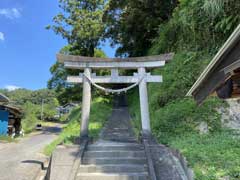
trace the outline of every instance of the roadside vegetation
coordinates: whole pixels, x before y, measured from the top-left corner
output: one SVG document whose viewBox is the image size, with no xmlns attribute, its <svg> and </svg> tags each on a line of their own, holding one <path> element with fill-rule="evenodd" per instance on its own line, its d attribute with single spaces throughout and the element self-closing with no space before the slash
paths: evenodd
<svg viewBox="0 0 240 180">
<path fill-rule="evenodd" d="M 240 3 L 229 1 L 219 0 L 221 1 L 183 0 L 177 6 L 174 10 L 170 19 L 159 25 L 158 35 L 154 38 L 152 46 L 148 50 L 147 55 L 160 54 L 166 52 L 175 52 L 175 58 L 161 70 L 157 70 L 152 73 L 163 75 L 163 83 L 159 84 L 150 84 L 148 88 L 149 92 L 149 99 L 151 118 L 151 123 L 155 137 L 162 143 L 173 148 L 179 149 L 187 159 L 191 168 L 193 168 L 196 180 L 213 180 L 228 179 L 235 180 L 240 179 L 240 150 L 239 139 L 233 131 L 224 129 L 221 123 L 221 117 L 215 109 L 219 107 L 226 106 L 224 102 L 216 98 L 212 97 L 205 101 L 201 106 L 197 106 L 196 102 L 191 98 L 186 98 L 185 95 L 214 55 L 233 31 L 240 21 L 240 15 L 237 13 L 240 9 Z M 141 128 L 138 94 L 136 90 L 129 95 L 129 102 L 135 128 L 138 134 Z M 209 132 L 206 134 L 201 134 L 198 127 L 201 122 L 207 123 Z"/>
<path fill-rule="evenodd" d="M 192 99 L 188 98 L 173 101 L 162 107 L 156 106 L 152 98 L 154 96 L 150 94 L 151 122 L 153 133 L 159 142 L 172 148 L 180 150 L 187 159 L 191 168 L 193 168 L 197 180 L 201 180 L 220 179 L 224 177 L 230 177 L 231 180 L 236 180 L 240 178 L 240 153 L 239 134 L 231 130 L 223 129 L 221 124 L 220 115 L 213 108 L 223 104 L 218 99 L 212 98 L 208 99 L 203 105 L 198 107 Z M 139 134 L 141 129 L 138 95 L 135 91 L 134 93 L 129 95 L 129 103 L 135 129 L 137 134 Z M 207 122 L 209 130 L 208 134 L 201 134 L 197 127 L 200 122 Z M 148 89 L 151 90 L 151 85 Z"/>
<path fill-rule="evenodd" d="M 0 92 L 7 96 L 11 100 L 10 105 L 11 105 L 15 106 L 21 109 L 23 113 L 22 123 L 22 127 L 24 131 L 25 134 L 28 133 L 32 132 L 35 128 L 36 124 L 41 123 L 41 118 L 42 104 L 43 102 L 43 120 L 53 120 L 55 115 L 57 114 L 56 108 L 59 106 L 58 100 L 55 98 L 56 94 L 53 90 L 43 89 L 35 91 L 33 91 L 25 89 L 19 89 L 12 91 L 8 91 L 0 88 Z"/>
<path fill-rule="evenodd" d="M 227 130 L 223 130 L 219 132 L 215 132 L 204 135 L 200 135 L 196 133 L 190 134 L 182 135 L 177 138 L 176 137 L 169 141 L 170 146 L 180 150 L 183 154 L 188 160 L 189 164 L 193 169 L 197 180 L 224 179 L 222 178 L 233 180 L 240 180 L 240 153 L 239 148 L 240 150 L 239 138 L 240 137 L 236 138 L 236 132 Z"/>
<path fill-rule="evenodd" d="M 69 145 L 74 144 L 76 137 L 77 139 L 80 135 L 80 127 L 81 121 L 80 123 L 81 116 L 81 112 L 80 107 L 79 107 L 71 111 L 68 117 L 68 123 L 63 129 L 61 133 L 57 139 L 53 142 L 47 146 L 45 147 L 44 152 L 46 155 L 51 155 L 51 154 L 56 147 L 57 145 L 62 144 Z M 95 140 L 97 139 L 100 132 L 106 121 L 110 115 L 111 109 L 111 101 L 108 99 L 100 97 L 94 99 L 91 105 L 91 110 L 89 124 L 89 135 Z"/>
<path fill-rule="evenodd" d="M 0 136 L 0 143 L 3 142 L 16 142 L 16 140 L 11 138 L 12 137 L 4 136 Z"/>
</svg>

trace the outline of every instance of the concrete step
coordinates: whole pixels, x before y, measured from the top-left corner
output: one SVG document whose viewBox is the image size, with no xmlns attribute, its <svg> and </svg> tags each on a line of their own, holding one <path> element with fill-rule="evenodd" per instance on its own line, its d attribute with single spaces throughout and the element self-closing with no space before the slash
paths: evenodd
<svg viewBox="0 0 240 180">
<path fill-rule="evenodd" d="M 124 133 L 126 134 L 123 133 L 125 132 L 115 132 L 113 133 L 105 133 L 104 135 L 108 137 L 109 135 L 109 137 L 113 136 L 116 137 L 114 136 L 119 137 L 132 138 L 136 138 L 132 136 L 134 135 Z"/>
<path fill-rule="evenodd" d="M 109 173 L 138 173 L 147 172 L 147 167 L 144 165 L 137 165 L 119 164 L 111 164 L 107 165 L 100 165 L 102 166 L 96 165 L 81 165 L 78 170 L 78 173 L 102 173 L 100 172 Z"/>
<path fill-rule="evenodd" d="M 76 177 L 76 180 L 149 180 L 148 178 L 148 174 L 146 173 L 126 173 L 122 174 L 108 173 L 78 173 Z"/>
<path fill-rule="evenodd" d="M 132 131 L 126 128 L 113 128 L 111 129 L 106 129 L 105 132 L 124 132 L 128 133 Z"/>
<path fill-rule="evenodd" d="M 110 133 L 112 134 L 104 134 L 106 138 L 111 138 L 109 139 L 113 138 L 117 138 L 121 139 L 119 138 L 128 139 L 132 139 L 136 140 L 136 138 L 134 137 L 131 136 L 133 135 L 126 136 L 128 135 L 123 135 L 122 133 L 116 134 Z"/>
<path fill-rule="evenodd" d="M 89 145 L 87 149 L 87 151 L 140 151 L 144 150 L 144 147 L 141 145 L 108 145 L 104 146 L 94 145 Z"/>
<path fill-rule="evenodd" d="M 121 142 L 136 143 L 137 141 L 137 139 L 133 138 L 125 138 L 119 137 L 121 138 L 113 136 L 112 137 L 110 136 L 106 137 L 105 136 L 104 140 L 114 141 Z"/>
<path fill-rule="evenodd" d="M 118 136 L 122 136 L 125 137 L 123 136 L 128 137 L 135 138 L 132 134 L 125 132 L 108 132 L 104 133 L 104 135 L 109 135 Z"/>
<path fill-rule="evenodd" d="M 132 136 L 133 134 L 127 131 L 107 131 L 103 134 L 108 134 L 121 135 L 129 136 L 134 137 Z M 124 133 L 124 134 L 123 135 L 123 133 Z"/>
<path fill-rule="evenodd" d="M 120 158 L 116 157 L 114 158 L 88 158 L 84 157 L 83 160 L 83 164 L 94 164 L 98 165 L 105 164 L 126 164 L 124 163 L 131 164 L 146 164 L 147 162 L 146 158 L 143 158 L 146 156 L 139 158 Z"/>
<path fill-rule="evenodd" d="M 87 158 L 99 158 L 106 157 L 104 158 L 111 157 L 126 158 L 131 157 L 129 158 L 134 157 L 145 157 L 145 152 L 143 151 L 87 151 L 84 153 L 84 157 Z"/>
</svg>

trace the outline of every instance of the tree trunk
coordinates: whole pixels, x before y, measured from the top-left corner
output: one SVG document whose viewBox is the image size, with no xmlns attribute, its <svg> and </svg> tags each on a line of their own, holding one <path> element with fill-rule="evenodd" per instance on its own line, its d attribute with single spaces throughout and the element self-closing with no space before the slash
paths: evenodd
<svg viewBox="0 0 240 180">
<path fill-rule="evenodd" d="M 89 55 L 90 57 L 94 57 L 94 45 L 95 44 L 91 43 L 89 49 Z"/>
</svg>

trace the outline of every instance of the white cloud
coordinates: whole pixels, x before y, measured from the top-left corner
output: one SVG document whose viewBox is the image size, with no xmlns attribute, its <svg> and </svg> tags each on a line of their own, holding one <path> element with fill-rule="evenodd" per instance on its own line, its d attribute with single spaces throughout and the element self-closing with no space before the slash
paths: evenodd
<svg viewBox="0 0 240 180">
<path fill-rule="evenodd" d="M 21 87 L 13 85 L 7 85 L 3 88 L 6 89 L 9 91 L 15 91 L 13 90 L 21 89 Z"/>
<path fill-rule="evenodd" d="M 0 41 L 4 41 L 5 39 L 4 33 L 0 32 Z"/>
<path fill-rule="evenodd" d="M 21 16 L 20 10 L 16 8 L 9 8 L 7 9 L 0 9 L 0 16 L 3 16 L 10 19 L 20 18 Z"/>
</svg>

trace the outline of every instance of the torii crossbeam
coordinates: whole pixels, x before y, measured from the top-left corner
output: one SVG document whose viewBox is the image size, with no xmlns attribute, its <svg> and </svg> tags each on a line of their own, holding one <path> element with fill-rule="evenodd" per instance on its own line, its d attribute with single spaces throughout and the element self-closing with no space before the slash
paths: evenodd
<svg viewBox="0 0 240 180">
<path fill-rule="evenodd" d="M 147 134 L 151 133 L 148 101 L 147 84 L 149 82 L 162 82 L 162 76 L 152 75 L 146 72 L 146 69 L 151 69 L 160 67 L 164 66 L 166 62 L 172 59 L 174 54 L 170 53 L 156 56 L 139 57 L 127 58 L 101 58 L 89 57 L 66 55 L 58 54 L 57 58 L 59 62 L 64 63 L 64 67 L 70 69 L 75 69 L 84 70 L 84 72 L 78 76 L 68 76 L 67 81 L 70 83 L 83 83 L 82 115 L 81 120 L 81 138 L 88 137 L 88 130 L 90 110 L 91 98 L 91 84 L 100 89 L 111 92 L 119 92 L 126 91 L 129 89 L 138 85 L 139 87 L 140 104 L 141 114 L 142 129 L 143 133 Z M 117 90 L 105 89 L 97 84 L 117 84 L 119 83 L 134 84 L 129 88 L 125 88 L 121 90 Z M 118 69 L 137 69 L 139 73 L 136 73 L 132 76 L 119 76 Z M 95 69 L 111 69 L 111 76 L 96 76 L 96 74 L 91 71 Z"/>
</svg>

